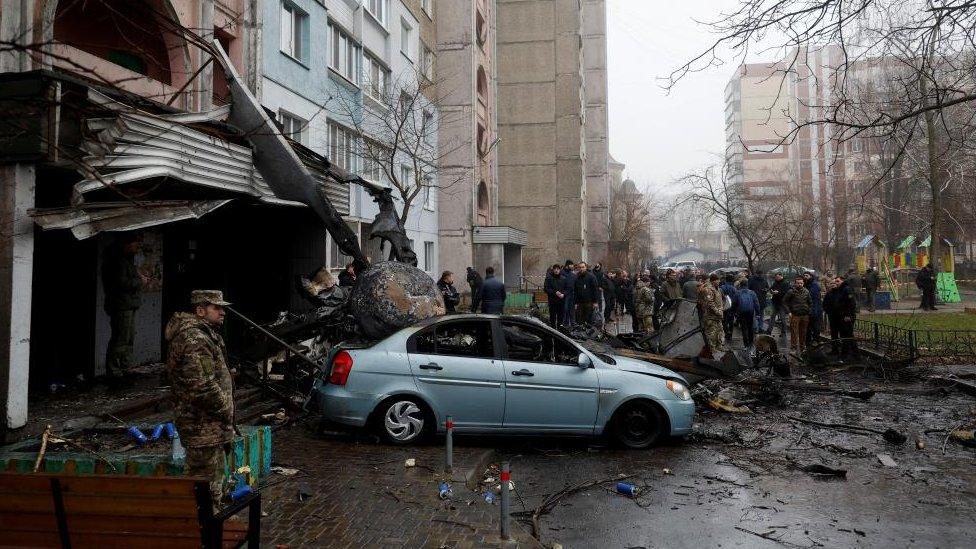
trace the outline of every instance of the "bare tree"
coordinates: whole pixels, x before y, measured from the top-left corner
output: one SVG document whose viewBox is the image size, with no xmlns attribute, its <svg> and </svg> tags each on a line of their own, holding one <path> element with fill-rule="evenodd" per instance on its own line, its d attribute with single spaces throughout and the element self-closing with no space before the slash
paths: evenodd
<svg viewBox="0 0 976 549">
<path fill-rule="evenodd" d="M 829 101 L 807 104 L 812 115 L 804 119 L 794 119 L 791 130 L 781 138 L 784 143 L 793 140 L 805 125 L 830 125 L 835 143 L 842 143 L 861 136 L 892 139 L 901 144 L 884 173 L 896 168 L 909 143 L 925 143 L 924 165 L 930 203 L 928 223 L 932 238 L 932 257 L 938 257 L 946 211 L 941 197 L 951 183 L 949 156 L 962 140 L 972 139 L 972 116 L 954 116 L 949 113 L 961 107 L 971 112 L 976 100 L 976 55 L 976 3 L 971 0 L 925 0 L 906 2 L 899 0 L 738 0 L 737 6 L 708 24 L 719 36 L 699 54 L 672 72 L 667 86 L 674 86 L 685 74 L 721 64 L 729 57 L 744 58 L 761 43 L 766 44 L 766 51 L 788 52 L 786 61 L 779 71 L 785 83 L 803 68 L 809 68 L 808 49 L 833 43 L 843 52 L 819 84 L 831 87 Z M 878 64 L 887 66 L 899 93 L 887 97 L 884 103 L 874 103 L 858 91 L 863 81 L 856 74 Z M 960 123 L 970 131 L 958 131 Z"/>
<path fill-rule="evenodd" d="M 641 192 L 634 188 L 628 188 L 628 184 L 611 188 L 609 240 L 620 247 L 617 262 L 632 268 L 642 259 L 647 258 L 639 253 L 649 250 L 651 242 L 650 229 L 652 220 L 654 216 L 653 197 L 647 190 Z"/>
<path fill-rule="evenodd" d="M 444 180 L 445 175 L 440 167 L 445 156 L 454 152 L 452 148 L 440 149 L 438 142 L 438 128 L 448 121 L 439 108 L 438 86 L 422 74 L 408 70 L 383 86 L 376 87 L 376 97 L 370 97 L 363 108 L 349 96 L 341 95 L 335 99 L 336 108 L 352 126 L 360 140 L 359 145 L 363 163 L 363 176 L 378 183 L 389 182 L 402 208 L 399 214 L 401 223 L 405 224 L 412 208 L 419 199 L 426 202 L 435 188 L 444 191 L 461 181 L 460 175 Z"/>
<path fill-rule="evenodd" d="M 745 189 L 729 172 L 725 164 L 720 167 L 711 166 L 681 178 L 678 182 L 689 190 L 680 198 L 681 202 L 695 204 L 711 217 L 725 226 L 742 252 L 750 270 L 754 270 L 758 262 L 764 259 L 775 249 L 779 238 L 782 222 L 778 214 L 784 201 L 778 198 L 760 200 L 748 199 Z"/>
</svg>

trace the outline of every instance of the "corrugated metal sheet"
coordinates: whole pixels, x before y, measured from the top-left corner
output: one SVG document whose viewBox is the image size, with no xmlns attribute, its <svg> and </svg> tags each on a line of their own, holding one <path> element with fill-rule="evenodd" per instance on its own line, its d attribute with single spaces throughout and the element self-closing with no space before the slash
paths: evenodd
<svg viewBox="0 0 976 549">
<path fill-rule="evenodd" d="M 525 246 L 527 242 L 527 235 L 526 231 L 506 226 L 476 226 L 473 230 L 472 242 L 475 244 L 510 244 L 514 245 Z"/>
<path fill-rule="evenodd" d="M 126 184 L 147 179 L 169 177 L 189 183 L 251 196 L 270 203 L 298 204 L 279 200 L 254 167 L 250 148 L 238 145 L 170 119 L 132 112 L 123 112 L 114 117 L 91 119 L 85 121 L 89 134 L 81 148 L 88 154 L 84 159 L 86 166 L 78 170 L 85 178 L 74 186 L 73 204 L 82 205 L 86 193 L 117 185 L 123 189 Z M 299 152 L 299 156 L 326 191 L 326 195 L 341 215 L 349 215 L 349 185 L 326 178 L 320 162 L 314 155 Z"/>
</svg>

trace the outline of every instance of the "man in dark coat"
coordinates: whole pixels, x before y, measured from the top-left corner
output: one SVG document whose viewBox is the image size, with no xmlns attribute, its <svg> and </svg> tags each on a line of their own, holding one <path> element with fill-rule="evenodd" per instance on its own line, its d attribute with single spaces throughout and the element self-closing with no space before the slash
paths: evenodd
<svg viewBox="0 0 976 549">
<path fill-rule="evenodd" d="M 490 266 L 486 268 L 486 274 L 484 282 L 481 288 L 481 308 L 483 313 L 488 314 L 503 314 L 506 293 L 505 286 L 499 279 L 495 278 L 494 268 Z"/>
<path fill-rule="evenodd" d="M 593 318 L 593 313 L 594 309 L 598 304 L 600 298 L 598 284 L 597 280 L 593 273 L 589 271 L 586 263 L 582 262 L 578 264 L 578 274 L 576 278 L 574 288 L 578 323 L 592 324 Z"/>
<path fill-rule="evenodd" d="M 785 340 L 787 332 L 787 327 L 789 312 L 784 305 L 783 300 L 785 296 L 790 289 L 790 286 L 781 273 L 777 273 L 774 278 L 774 281 L 770 288 L 772 308 L 773 309 L 766 333 L 771 335 L 775 324 L 779 324 L 781 328 L 780 337 Z"/>
<path fill-rule="evenodd" d="M 605 322 L 610 322 L 616 307 L 616 296 L 617 292 L 616 281 L 616 274 L 613 270 L 604 274 L 601 284 L 604 302 L 604 316 Z"/>
<path fill-rule="evenodd" d="M 471 312 L 478 312 L 482 296 L 482 292 L 483 280 L 480 274 L 476 270 L 471 267 L 467 267 L 467 272 L 466 279 L 471 291 Z"/>
<path fill-rule="evenodd" d="M 856 299 L 847 282 L 839 276 L 833 280 L 833 285 L 824 298 L 823 309 L 827 316 L 830 329 L 833 354 L 843 357 L 850 353 L 857 354 L 856 342 L 854 340 L 854 325 L 857 312 Z"/>
<path fill-rule="evenodd" d="M 921 308 L 924 310 L 938 310 L 935 306 L 936 279 L 931 262 L 920 270 L 916 278 L 916 285 L 922 291 Z"/>
<path fill-rule="evenodd" d="M 544 286 L 544 290 L 547 295 L 549 315 L 549 322 L 552 327 L 558 327 L 562 320 L 564 309 L 564 299 L 565 295 L 563 291 L 562 269 L 559 264 L 554 264 L 547 273 Z"/>
<path fill-rule="evenodd" d="M 823 308 L 822 290 L 816 276 L 816 273 L 803 273 L 804 285 L 810 294 L 811 300 L 811 309 L 809 314 L 809 318 L 806 341 L 809 347 L 810 344 L 816 345 L 818 337 L 822 330 Z"/>
<path fill-rule="evenodd" d="M 723 311 L 723 323 L 722 321 L 724 336 L 726 342 L 731 342 L 736 318 L 738 314 L 738 292 L 735 286 L 735 279 L 733 275 L 726 275 L 719 289 L 724 297 L 728 297 L 731 306 Z"/>
<path fill-rule="evenodd" d="M 566 260 L 562 274 L 562 290 L 564 297 L 563 326 L 571 326 L 575 324 L 575 285 L 577 277 L 575 263 L 571 260 Z"/>
<path fill-rule="evenodd" d="M 873 313 L 876 309 L 875 301 L 876 299 L 876 293 L 880 286 L 880 278 L 878 272 L 872 267 L 869 266 L 863 278 L 862 283 L 865 290 L 868 310 Z"/>
<path fill-rule="evenodd" d="M 455 314 L 457 305 L 460 301 L 460 295 L 454 285 L 454 279 L 452 271 L 444 271 L 436 284 L 441 293 L 445 304 L 446 314 Z"/>
<path fill-rule="evenodd" d="M 749 277 L 748 282 L 748 287 L 756 294 L 759 305 L 759 309 L 757 316 L 758 329 L 760 332 L 764 331 L 764 312 L 768 302 L 768 294 L 770 287 L 763 271 L 758 269 L 756 273 Z"/>
</svg>

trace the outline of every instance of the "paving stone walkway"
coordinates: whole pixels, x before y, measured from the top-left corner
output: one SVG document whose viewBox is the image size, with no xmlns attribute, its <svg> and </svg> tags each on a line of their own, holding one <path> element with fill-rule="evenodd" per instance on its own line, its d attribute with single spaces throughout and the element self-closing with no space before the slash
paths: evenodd
<svg viewBox="0 0 976 549">
<path fill-rule="evenodd" d="M 275 432 L 273 464 L 300 469 L 294 476 L 272 475 L 262 493 L 262 506 L 268 515 L 262 519 L 262 545 L 269 547 L 385 547 L 462 548 L 506 546 L 498 537 L 500 510 L 498 504 L 486 504 L 482 495 L 465 488 L 463 474 L 487 450 L 482 447 L 455 447 L 455 473 L 451 479 L 443 473 L 444 450 L 440 444 L 404 448 L 375 443 L 351 436 L 322 436 L 301 424 Z M 438 498 L 438 484 L 445 479 L 450 480 L 454 493 L 453 498 L 445 501 Z M 532 543 L 523 529 L 512 521 L 513 532 L 523 541 L 518 546 L 531 547 Z M 406 458 L 415 458 L 417 467 L 405 468 Z"/>
</svg>

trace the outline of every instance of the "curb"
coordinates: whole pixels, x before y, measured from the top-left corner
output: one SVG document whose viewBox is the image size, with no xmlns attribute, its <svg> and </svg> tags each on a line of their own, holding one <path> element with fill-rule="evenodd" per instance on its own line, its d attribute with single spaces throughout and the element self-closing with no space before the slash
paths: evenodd
<svg viewBox="0 0 976 549">
<path fill-rule="evenodd" d="M 481 475 L 487 467 L 496 458 L 496 451 L 493 449 L 489 449 L 480 453 L 475 460 L 473 465 L 468 469 L 464 471 L 464 480 L 466 487 L 470 490 L 477 490 Z"/>
</svg>

